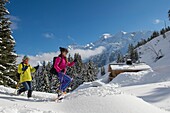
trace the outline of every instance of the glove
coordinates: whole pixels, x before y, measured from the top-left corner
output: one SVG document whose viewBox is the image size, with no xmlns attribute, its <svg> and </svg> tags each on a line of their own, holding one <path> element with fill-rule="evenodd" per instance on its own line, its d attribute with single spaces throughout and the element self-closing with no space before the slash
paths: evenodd
<svg viewBox="0 0 170 113">
<path fill-rule="evenodd" d="M 35 66 L 37 67 L 33 67 L 37 70 L 36 71 L 39 69 L 39 65 Z"/>
<path fill-rule="evenodd" d="M 61 72 L 64 73 L 65 71 L 65 69 L 62 69 Z"/>
<path fill-rule="evenodd" d="M 74 59 L 73 63 L 74 61 L 76 64 L 77 60 L 78 59 Z"/>
<path fill-rule="evenodd" d="M 22 68 L 22 71 L 26 71 L 28 68 L 28 66 L 26 66 Z"/>
</svg>

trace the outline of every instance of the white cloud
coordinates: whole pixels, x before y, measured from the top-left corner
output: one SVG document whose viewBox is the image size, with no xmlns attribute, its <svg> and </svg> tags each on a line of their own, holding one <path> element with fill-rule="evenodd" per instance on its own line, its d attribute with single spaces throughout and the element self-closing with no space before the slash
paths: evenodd
<svg viewBox="0 0 170 113">
<path fill-rule="evenodd" d="M 52 61 L 54 56 L 58 56 L 59 54 L 59 52 L 53 52 L 49 53 L 44 53 L 40 55 L 33 56 L 29 56 L 28 54 L 29 59 L 30 57 L 30 62 L 29 63 L 33 66 L 35 66 L 39 64 L 39 62 L 48 61 Z M 17 60 L 18 65 L 21 61 L 22 63 L 22 59 L 24 55 L 19 55 L 19 58 L 18 56 Z"/>
<path fill-rule="evenodd" d="M 104 49 L 105 51 L 105 47 L 101 46 L 93 50 L 87 50 L 77 49 L 71 50 L 68 52 L 72 55 L 70 56 L 74 56 L 75 53 L 79 53 L 81 56 L 83 60 L 87 59 L 91 57 L 102 53 L 103 51 Z M 29 56 L 30 58 L 30 63 L 32 66 L 36 66 L 39 62 L 48 61 L 52 61 L 52 60 L 54 56 L 58 56 L 60 54 L 59 50 L 58 52 L 44 53 L 40 55 L 33 56 Z M 17 62 L 18 63 L 20 63 L 21 62 L 24 55 L 20 55 L 20 57 L 18 57 Z"/>
<path fill-rule="evenodd" d="M 83 60 L 90 58 L 89 57 L 97 55 L 102 53 L 105 49 L 105 47 L 101 46 L 93 50 L 87 49 L 89 50 L 84 50 L 80 49 L 70 50 L 70 54 L 73 55 L 76 53 L 79 53 L 81 56 Z"/>
<path fill-rule="evenodd" d="M 18 24 L 16 22 L 12 22 L 11 27 L 12 30 L 17 30 L 18 28 Z"/>
<path fill-rule="evenodd" d="M 50 39 L 54 38 L 54 34 L 52 33 L 45 33 L 42 35 L 46 38 Z"/>
<path fill-rule="evenodd" d="M 10 15 L 11 16 L 9 16 L 12 21 L 20 21 L 20 18 L 19 17 Z"/>
<path fill-rule="evenodd" d="M 20 18 L 19 17 L 10 15 L 9 17 L 12 23 L 11 25 L 11 29 L 16 30 L 18 29 L 18 23 L 20 20 Z"/>
<path fill-rule="evenodd" d="M 158 24 L 163 22 L 163 21 L 159 19 L 155 19 L 153 22 L 153 24 Z"/>
</svg>

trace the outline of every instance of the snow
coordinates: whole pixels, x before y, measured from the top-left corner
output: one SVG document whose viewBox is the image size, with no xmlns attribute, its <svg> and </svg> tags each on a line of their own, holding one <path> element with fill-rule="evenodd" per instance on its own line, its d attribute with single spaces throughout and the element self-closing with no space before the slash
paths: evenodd
<svg viewBox="0 0 170 113">
<path fill-rule="evenodd" d="M 116 64 L 110 64 L 111 69 L 114 70 L 147 70 L 152 68 L 150 66 L 145 64 L 146 63 L 140 63 L 138 64 L 128 65 L 124 64 L 120 65 Z"/>
<path fill-rule="evenodd" d="M 111 81 L 110 83 L 119 84 L 121 86 L 129 86 L 134 85 L 145 84 L 149 83 L 153 82 L 151 81 L 156 82 L 157 77 L 156 75 L 155 80 L 152 73 L 153 72 L 150 68 L 150 70 L 135 72 L 127 72 L 119 74 L 116 78 Z"/>
<path fill-rule="evenodd" d="M 10 14 L 8 10 L 6 8 L 5 12 L 8 14 Z"/>
<path fill-rule="evenodd" d="M 162 109 L 156 107 L 132 95 L 127 94 L 120 91 L 116 89 L 115 88 L 114 86 L 107 84 L 107 85 L 95 87 L 91 87 L 78 90 L 72 93 L 67 95 L 64 101 L 65 102 L 59 103 L 52 101 L 49 100 L 53 98 L 54 98 L 54 94 L 43 93 L 39 92 L 34 92 L 34 98 L 36 98 L 36 100 L 30 100 L 28 99 L 24 96 L 11 96 L 10 94 L 14 92 L 15 90 L 11 88 L 7 88 L 3 86 L 0 86 L 0 112 L 5 113 L 58 113 L 144 113 L 142 112 L 149 113 L 170 113 Z"/>
<path fill-rule="evenodd" d="M 1 46 L 5 49 L 7 48 L 5 46 Z"/>
<path fill-rule="evenodd" d="M 127 34 L 127 32 L 121 31 L 123 35 L 124 33 L 124 35 Z"/>
<path fill-rule="evenodd" d="M 133 37 L 136 35 L 132 34 L 130 35 Z"/>
<path fill-rule="evenodd" d="M 5 63 L 8 65 L 13 66 L 17 64 L 11 63 Z"/>
<path fill-rule="evenodd" d="M 147 62 L 151 67 L 155 68 L 168 65 L 170 64 L 170 60 L 169 59 L 170 55 L 169 51 L 170 47 L 170 32 L 167 32 L 166 34 L 166 38 L 162 38 L 164 37 L 162 35 L 156 38 L 144 45 L 138 48 L 138 52 L 142 53 L 141 54 L 140 56 L 141 58 L 140 60 L 144 62 Z M 155 61 L 156 56 L 155 53 L 149 48 L 153 48 L 152 47 L 158 52 L 160 49 L 164 55 L 164 57 L 156 62 Z"/>
<path fill-rule="evenodd" d="M 170 96 L 170 89 L 169 91 L 170 85 L 170 74 L 169 76 L 170 70 L 170 54 L 169 50 L 170 46 L 170 32 L 167 32 L 166 34 L 166 38 L 163 38 L 163 36 L 159 36 L 142 46 L 138 48 L 137 48 L 139 53 L 141 53 L 140 55 L 141 59 L 139 59 L 143 62 L 146 62 L 152 69 L 145 71 L 137 72 L 128 72 L 119 74 L 116 78 L 111 81 L 110 84 L 115 84 L 115 83 L 119 85 L 118 89 L 126 93 L 128 93 L 138 97 L 149 103 L 154 105 L 162 109 L 164 109 L 170 111 L 170 104 L 169 106 L 170 100 L 169 102 Z M 157 52 L 161 49 L 162 52 L 164 56 L 160 59 L 156 61 L 155 62 L 156 54 L 150 49 L 151 45 L 155 50 Z"/>
<path fill-rule="evenodd" d="M 0 64 L 0 67 L 4 69 L 6 69 L 6 67 Z"/>
<path fill-rule="evenodd" d="M 11 55 L 18 56 L 16 53 L 12 52 L 11 51 Z"/>
<path fill-rule="evenodd" d="M 105 35 L 104 33 L 102 37 L 105 39 L 112 37 L 112 35 L 111 34 L 105 33 Z"/>
<path fill-rule="evenodd" d="M 13 79 L 8 76 L 3 76 L 12 82 L 16 84 L 17 84 L 17 82 L 13 80 Z"/>
<path fill-rule="evenodd" d="M 92 87 L 96 87 L 105 85 L 102 81 L 98 80 L 91 82 L 86 82 L 79 86 L 76 90 L 77 91 L 78 90 L 87 88 Z M 117 87 L 116 85 L 115 87 Z"/>
<path fill-rule="evenodd" d="M 170 89 L 169 91 L 170 85 L 170 81 L 166 82 L 164 82 L 148 84 L 141 85 L 137 85 L 125 87 L 121 87 L 117 89 L 124 91 L 123 92 L 129 93 L 138 97 L 141 98 L 147 102 L 152 104 L 162 109 L 164 109 L 170 111 L 170 106 L 169 102 L 170 104 L 169 98 L 170 100 Z"/>
</svg>

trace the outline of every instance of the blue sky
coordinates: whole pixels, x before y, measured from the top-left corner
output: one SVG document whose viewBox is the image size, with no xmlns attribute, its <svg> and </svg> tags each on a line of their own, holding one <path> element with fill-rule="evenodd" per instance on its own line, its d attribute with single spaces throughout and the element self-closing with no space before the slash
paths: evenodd
<svg viewBox="0 0 170 113">
<path fill-rule="evenodd" d="M 57 51 L 59 46 L 67 47 L 67 45 L 74 43 L 78 44 L 83 45 L 87 43 L 96 41 L 104 33 L 109 33 L 113 34 L 122 30 L 127 32 L 131 31 L 148 30 L 157 30 L 161 29 L 164 25 L 163 20 L 166 20 L 168 25 L 170 25 L 169 21 L 168 23 L 167 13 L 170 8 L 170 0 L 12 0 L 7 6 L 11 14 L 11 19 L 13 22 L 12 28 L 13 30 L 13 35 L 16 40 L 16 49 L 17 53 L 22 54 L 34 55 L 47 52 L 53 52 Z"/>
</svg>

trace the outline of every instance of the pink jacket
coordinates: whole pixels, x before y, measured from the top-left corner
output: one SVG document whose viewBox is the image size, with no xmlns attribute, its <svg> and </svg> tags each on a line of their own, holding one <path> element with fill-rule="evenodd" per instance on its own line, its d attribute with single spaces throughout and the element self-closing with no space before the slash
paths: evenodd
<svg viewBox="0 0 170 113">
<path fill-rule="evenodd" d="M 64 69 L 64 73 L 66 73 L 66 68 L 68 65 L 70 68 L 72 66 L 75 64 L 74 62 L 71 62 L 72 63 L 66 61 L 66 58 L 65 57 L 57 57 L 55 61 L 54 67 L 58 73 L 59 72 Z M 59 63 L 61 64 L 59 65 Z M 61 63 L 60 62 L 61 62 Z"/>
</svg>

